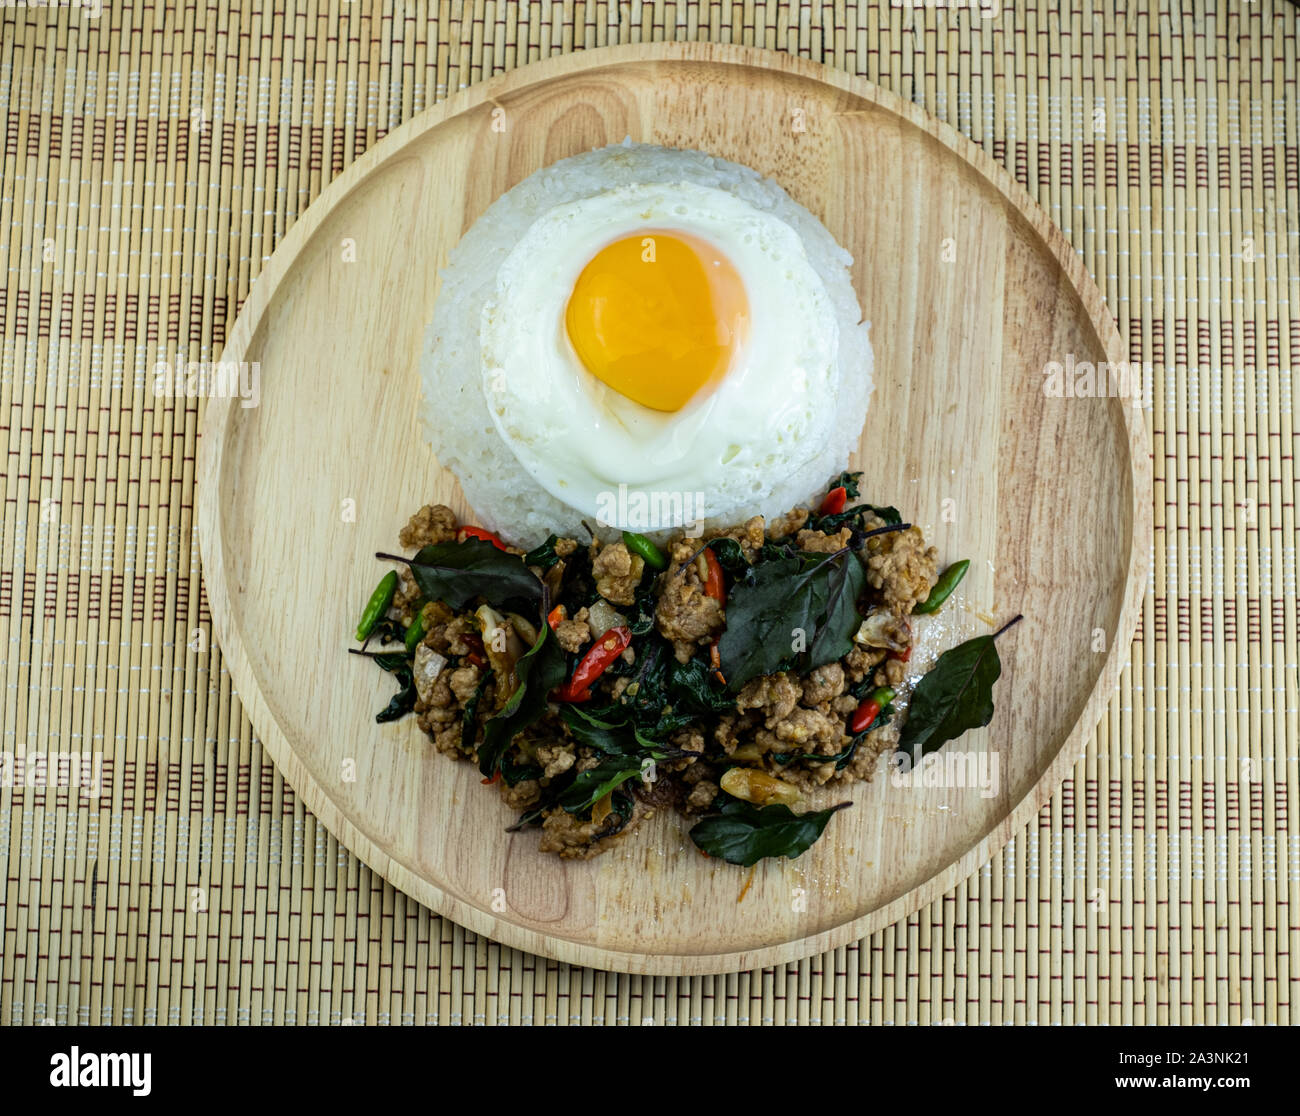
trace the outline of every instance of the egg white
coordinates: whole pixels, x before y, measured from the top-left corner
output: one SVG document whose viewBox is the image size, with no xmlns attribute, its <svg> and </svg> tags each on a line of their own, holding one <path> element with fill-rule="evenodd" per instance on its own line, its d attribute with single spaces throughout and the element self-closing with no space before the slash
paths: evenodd
<svg viewBox="0 0 1300 1116">
<path fill-rule="evenodd" d="M 804 447 L 811 457 L 833 432 L 837 396 L 839 332 L 834 306 L 794 227 L 727 191 L 683 181 L 621 187 L 555 207 L 537 218 L 502 263 L 480 317 L 482 388 L 492 422 L 521 465 L 548 493 L 604 526 L 651 531 L 707 520 L 726 523 L 772 487 L 772 470 L 785 471 Z M 716 387 L 701 392 L 678 412 L 665 413 L 642 406 L 599 381 L 583 365 L 568 339 L 564 312 L 578 276 L 594 255 L 609 243 L 647 230 L 680 231 L 708 242 L 730 261 L 744 287 L 750 310 L 747 337 Z M 681 509 L 679 522 L 647 522 L 646 509 Z"/>
</svg>

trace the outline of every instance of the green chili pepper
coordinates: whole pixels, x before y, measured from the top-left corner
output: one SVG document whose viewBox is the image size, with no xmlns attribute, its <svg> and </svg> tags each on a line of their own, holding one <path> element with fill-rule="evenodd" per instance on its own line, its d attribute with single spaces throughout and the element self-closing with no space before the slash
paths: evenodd
<svg viewBox="0 0 1300 1116">
<path fill-rule="evenodd" d="M 650 568 L 657 570 L 664 570 L 668 563 L 667 558 L 654 542 L 642 535 L 630 532 L 623 531 L 623 540 L 629 551 L 640 556 Z"/>
<path fill-rule="evenodd" d="M 929 614 L 938 610 L 965 576 L 971 561 L 966 559 L 949 566 L 939 577 L 926 600 L 914 606 L 913 614 Z"/>
<path fill-rule="evenodd" d="M 389 571 L 381 580 L 371 595 L 359 621 L 356 633 L 357 640 L 364 641 L 391 604 L 398 584 L 398 576 L 396 571 Z"/>
<path fill-rule="evenodd" d="M 423 617 L 423 608 L 422 606 L 405 634 L 404 641 L 407 652 L 413 652 L 424 636 L 425 628 Z"/>
</svg>

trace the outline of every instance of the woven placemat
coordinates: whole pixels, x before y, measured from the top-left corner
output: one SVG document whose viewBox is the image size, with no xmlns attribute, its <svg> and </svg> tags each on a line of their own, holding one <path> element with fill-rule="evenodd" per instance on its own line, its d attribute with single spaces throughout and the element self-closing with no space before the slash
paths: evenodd
<svg viewBox="0 0 1300 1116">
<path fill-rule="evenodd" d="M 1091 3 L 1068 15 L 1052 3 L 499 3 L 303 2 L 132 4 L 0 8 L 0 300 L 3 523 L 0 538 L 0 672 L 5 770 L 21 784 L 0 789 L 0 1018 L 6 1023 L 582 1022 L 587 1023 L 1291 1023 L 1300 987 L 1300 831 L 1297 827 L 1296 423 L 1290 369 L 1300 349 L 1300 165 L 1297 10 L 1281 0 L 1221 4 Z M 243 297 L 279 239 L 332 177 L 399 123 L 466 84 L 559 51 L 662 38 L 727 40 L 792 52 L 868 77 L 949 121 L 1007 167 L 1064 229 L 1104 291 L 1135 361 L 1152 362 L 1156 567 L 1129 669 L 1092 743 L 1050 805 L 985 868 L 935 904 L 869 939 L 795 965 L 710 979 L 637 978 L 572 968 L 501 947 L 437 917 L 382 882 L 306 814 L 255 739 L 211 638 L 193 526 L 195 446 L 203 400 L 156 397 L 149 388 L 156 360 L 215 360 Z M 15 758 L 46 752 L 99 754 L 101 786 L 28 786 Z"/>
</svg>

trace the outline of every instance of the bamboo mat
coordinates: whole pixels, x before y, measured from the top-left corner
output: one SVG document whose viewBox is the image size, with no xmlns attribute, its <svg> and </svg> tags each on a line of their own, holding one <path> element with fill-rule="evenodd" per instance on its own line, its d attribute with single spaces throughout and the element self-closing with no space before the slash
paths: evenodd
<svg viewBox="0 0 1300 1116">
<path fill-rule="evenodd" d="M 1300 354 L 1300 133 L 1297 123 L 1297 9 L 1280 0 L 1232 3 L 1003 3 L 901 6 L 836 3 L 234 3 L 124 4 L 0 8 L 0 301 L 3 524 L 0 533 L 0 751 L 102 752 L 102 788 L 0 789 L 0 1018 L 6 1023 L 494 1023 L 1296 1023 L 1300 1014 L 1300 837 L 1297 777 L 1296 440 L 1291 364 Z M 243 297 L 279 239 L 332 177 L 404 119 L 471 82 L 559 51 L 666 37 L 741 42 L 797 53 L 870 78 L 950 122 L 1011 169 L 1083 254 L 1137 359 L 1154 365 L 1155 572 L 1129 670 L 1073 778 L 997 858 L 939 902 L 867 940 L 795 965 L 709 979 L 637 978 L 571 968 L 503 948 L 436 917 L 384 884 L 307 815 L 255 739 L 211 639 L 193 527 L 193 473 L 201 400 L 157 398 L 147 389 L 156 359 L 215 360 Z"/>
</svg>

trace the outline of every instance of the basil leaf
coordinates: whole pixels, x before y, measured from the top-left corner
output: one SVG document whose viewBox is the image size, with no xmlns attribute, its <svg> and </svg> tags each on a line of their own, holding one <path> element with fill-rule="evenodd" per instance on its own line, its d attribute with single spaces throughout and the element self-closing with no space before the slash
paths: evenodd
<svg viewBox="0 0 1300 1116">
<path fill-rule="evenodd" d="M 630 821 L 635 809 L 635 803 L 626 785 L 614 790 L 611 796 L 611 810 L 613 815 L 617 815 L 618 821 L 616 825 L 610 825 L 608 818 L 602 836 L 609 836 L 620 832 Z"/>
<path fill-rule="evenodd" d="M 580 547 L 565 560 L 562 582 L 557 598 L 551 605 L 564 604 L 570 617 L 576 615 L 582 607 L 588 606 L 600 597 L 596 589 L 590 548 Z"/>
<path fill-rule="evenodd" d="M 703 819 L 689 831 L 695 844 L 707 853 L 730 863 L 748 867 L 767 857 L 785 856 L 793 859 L 801 855 L 821 836 L 832 814 L 852 804 L 847 802 L 822 810 L 797 815 L 782 803 L 759 808 L 738 799 L 727 798 L 721 804 L 719 812 Z"/>
<path fill-rule="evenodd" d="M 713 672 L 702 659 L 693 657 L 685 663 L 678 662 L 674 658 L 669 668 L 667 687 L 667 697 L 675 713 L 686 712 L 697 714 L 734 711 L 736 698 L 714 683 Z"/>
<path fill-rule="evenodd" d="M 964 642 L 940 655 L 933 668 L 921 678 L 912 695 L 907 720 L 902 730 L 898 750 L 910 756 L 913 763 L 969 729 L 987 725 L 993 716 L 992 687 L 1000 675 L 1001 667 L 993 635 L 983 635 Z"/>
<path fill-rule="evenodd" d="M 634 637 L 648 634 L 654 627 L 656 600 L 654 590 L 657 579 L 653 577 L 644 580 L 634 594 L 634 603 L 626 615 L 627 626 Z"/>
<path fill-rule="evenodd" d="M 791 543 L 766 541 L 760 549 L 756 557 L 756 564 L 779 560 L 785 558 L 796 557 L 799 553 Z M 752 585 L 752 578 L 745 579 Z"/>
<path fill-rule="evenodd" d="M 478 726 L 477 710 L 485 690 L 492 677 L 491 671 L 485 671 L 479 684 L 464 707 L 460 747 L 463 752 L 468 753 L 472 752 Z"/>
<path fill-rule="evenodd" d="M 743 578 L 749 569 L 749 564 L 744 555 L 743 549 L 738 541 L 729 537 L 720 537 L 710 540 L 707 544 L 724 571 L 732 578 Z"/>
<path fill-rule="evenodd" d="M 502 757 L 500 768 L 504 782 L 512 787 L 525 780 L 541 778 L 543 772 L 540 766 L 533 764 L 516 764 L 508 751 Z"/>
<path fill-rule="evenodd" d="M 808 648 L 808 656 L 805 671 L 839 660 L 853 650 L 854 644 L 852 638 L 862 622 L 856 603 L 866 589 L 866 569 L 858 558 L 846 554 L 827 574 L 826 614 Z"/>
<path fill-rule="evenodd" d="M 629 709 L 631 719 L 638 724 L 655 724 L 667 700 L 668 658 L 672 656 L 667 644 L 662 638 L 655 636 L 650 639 L 649 646 L 638 650 L 635 671 L 629 684 L 619 699 L 621 704 Z"/>
<path fill-rule="evenodd" d="M 479 749 L 480 771 L 486 778 L 494 775 L 500 764 L 502 756 L 516 735 L 546 714 L 550 692 L 567 677 L 567 662 L 563 650 L 555 639 L 548 625 L 542 624 L 538 641 L 515 664 L 517 687 L 498 714 L 485 723 L 483 742 Z"/>
<path fill-rule="evenodd" d="M 540 568 L 544 571 L 549 570 L 560 560 L 555 548 L 558 538 L 555 534 L 551 534 L 545 542 L 524 555 L 522 560 L 525 566 L 531 566 Z"/>
<path fill-rule="evenodd" d="M 628 720 L 612 721 L 604 718 L 619 711 L 615 708 L 603 716 L 597 717 L 575 706 L 569 705 L 562 708 L 561 717 L 577 744 L 589 747 L 610 757 L 660 760 L 680 757 L 691 754 L 652 738 Z M 692 723 L 699 718 L 694 714 L 688 714 L 684 723 Z M 672 732 L 682 726 L 674 723 L 671 727 Z M 661 724 L 671 719 L 664 717 Z"/>
<path fill-rule="evenodd" d="M 617 756 L 606 760 L 595 767 L 580 773 L 558 799 L 558 803 L 569 813 L 580 813 L 590 809 L 599 799 L 632 777 L 640 775 L 643 759 L 638 756 Z"/>
<path fill-rule="evenodd" d="M 793 643 L 796 628 L 808 629 L 813 587 L 806 575 L 801 574 L 801 560 L 798 556 L 771 561 L 757 568 L 753 585 L 734 585 L 728 601 L 727 624 L 718 645 L 722 672 L 732 690 L 738 690 L 752 678 L 777 672 L 790 664 L 794 655 Z"/>
<path fill-rule="evenodd" d="M 810 530 L 817 530 L 829 535 L 837 534 L 845 525 L 862 530 L 862 517 L 864 513 L 871 512 L 883 519 L 887 525 L 896 525 L 902 522 L 902 516 L 895 507 L 873 505 L 864 503 L 834 514 L 810 516 L 804 528 Z"/>
<path fill-rule="evenodd" d="M 565 705 L 561 712 L 561 718 L 576 742 L 610 756 L 626 756 L 635 746 L 635 734 L 628 725 L 614 723 L 594 716 L 574 705 Z"/>
<path fill-rule="evenodd" d="M 845 487 L 847 498 L 854 499 L 859 498 L 860 492 L 859 487 L 863 472 L 859 471 L 853 472 L 845 471 L 840 474 L 837 479 L 828 486 L 828 492 L 836 487 Z"/>
<path fill-rule="evenodd" d="M 454 609 L 460 609 L 479 596 L 498 606 L 514 600 L 535 606 L 542 598 L 543 584 L 528 568 L 523 558 L 503 551 L 485 540 L 470 538 L 464 541 L 429 545 L 419 550 L 410 563 L 411 573 L 427 599 L 441 601 Z"/>
<path fill-rule="evenodd" d="M 414 681 L 411 656 L 405 653 L 375 654 L 372 660 L 385 671 L 393 674 L 399 684 L 399 690 L 390 701 L 387 706 L 376 715 L 376 722 L 385 723 L 399 719 L 413 709 L 418 695 Z"/>
<path fill-rule="evenodd" d="M 718 645 L 722 672 L 733 693 L 752 679 L 798 665 L 801 674 L 840 657 L 851 648 L 851 637 L 860 620 L 855 603 L 866 578 L 858 559 L 846 550 L 829 555 L 801 554 L 756 565 L 752 583 L 734 584 L 727 606 L 727 625 Z"/>
<path fill-rule="evenodd" d="M 630 668 L 629 686 L 613 705 L 597 709 L 584 706 L 566 706 L 561 715 L 576 739 L 603 752 L 632 751 L 638 742 L 643 751 L 651 747 L 662 751 L 669 747 L 662 743 L 669 735 L 711 714 L 734 710 L 736 699 L 715 681 L 711 670 L 702 658 L 693 658 L 684 664 L 677 662 L 666 642 L 656 635 L 640 644 L 636 663 Z"/>
</svg>

